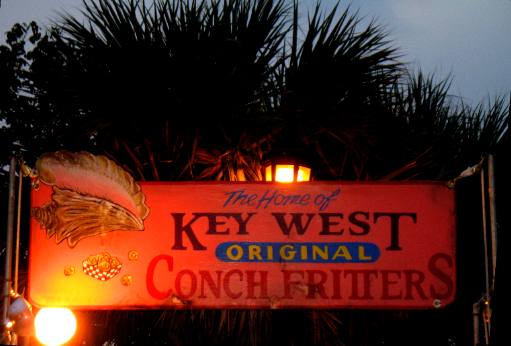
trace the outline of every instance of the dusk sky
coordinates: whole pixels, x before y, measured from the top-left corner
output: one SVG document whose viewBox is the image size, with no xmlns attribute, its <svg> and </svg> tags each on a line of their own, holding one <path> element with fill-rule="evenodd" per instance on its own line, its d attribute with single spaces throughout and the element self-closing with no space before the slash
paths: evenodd
<svg viewBox="0 0 511 346">
<path fill-rule="evenodd" d="M 370 19 L 374 18 L 386 28 L 394 45 L 400 49 L 402 60 L 408 63 L 411 70 L 422 69 L 426 74 L 434 73 L 439 79 L 451 75 L 453 79 L 451 94 L 463 97 L 467 103 L 472 104 L 486 100 L 488 96 L 507 95 L 511 92 L 511 0 L 360 0 L 351 2 L 351 8 L 359 11 L 360 15 Z M 1 43 L 5 42 L 4 34 L 14 23 L 35 20 L 41 25 L 47 25 L 53 20 L 59 19 L 58 12 L 80 13 L 81 0 L 0 0 L 0 30 L 2 34 Z M 314 7 L 316 0 L 301 0 L 302 9 Z M 338 1 L 322 0 L 323 8 L 328 9 Z M 341 1 L 341 7 L 349 2 Z"/>
</svg>

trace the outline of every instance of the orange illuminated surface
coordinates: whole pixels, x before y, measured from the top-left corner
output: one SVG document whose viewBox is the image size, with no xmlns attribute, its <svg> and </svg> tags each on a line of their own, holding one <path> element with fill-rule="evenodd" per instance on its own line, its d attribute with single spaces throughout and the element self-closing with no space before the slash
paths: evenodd
<svg viewBox="0 0 511 346">
<path fill-rule="evenodd" d="M 307 184 L 229 183 L 140 183 L 148 213 L 142 224 L 132 229 L 111 231 L 104 229 L 87 230 L 91 235 L 69 243 L 62 232 L 59 238 L 49 233 L 34 216 L 31 220 L 31 238 L 29 260 L 29 299 L 37 306 L 67 306 L 72 308 L 117 309 L 148 308 L 222 308 L 226 307 L 261 308 L 309 307 L 320 308 L 429 308 L 448 305 L 454 298 L 456 288 L 454 192 L 441 183 L 374 183 L 312 182 Z M 40 189 L 32 191 L 32 208 L 40 208 L 52 199 L 53 188 L 42 183 Z M 91 219 L 78 220 L 87 226 Z"/>
</svg>

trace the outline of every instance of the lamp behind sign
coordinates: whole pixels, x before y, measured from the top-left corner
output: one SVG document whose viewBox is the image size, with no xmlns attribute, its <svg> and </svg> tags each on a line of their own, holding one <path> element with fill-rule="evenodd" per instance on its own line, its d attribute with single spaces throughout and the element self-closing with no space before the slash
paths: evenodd
<svg viewBox="0 0 511 346">
<path fill-rule="evenodd" d="M 286 183 L 311 181 L 311 169 L 308 165 L 288 157 L 277 157 L 266 162 L 263 166 L 265 181 Z"/>
</svg>

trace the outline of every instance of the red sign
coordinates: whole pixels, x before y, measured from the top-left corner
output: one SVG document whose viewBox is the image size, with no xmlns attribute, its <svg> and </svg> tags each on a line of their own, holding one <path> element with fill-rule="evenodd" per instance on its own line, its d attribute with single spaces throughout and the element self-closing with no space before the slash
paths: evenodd
<svg viewBox="0 0 511 346">
<path fill-rule="evenodd" d="M 133 183 L 128 176 L 126 182 L 110 186 L 108 182 L 112 175 L 100 175 L 96 166 L 88 169 L 89 173 L 74 169 L 60 159 L 38 167 L 42 184 L 32 194 L 32 211 L 29 280 L 29 298 L 37 306 L 66 306 L 76 308 L 255 308 L 423 308 L 443 306 L 453 301 L 456 287 L 454 193 L 442 183 L 375 183 L 319 182 L 291 184 L 197 182 L 183 183 Z M 56 169 L 59 163 L 64 169 Z"/>
</svg>

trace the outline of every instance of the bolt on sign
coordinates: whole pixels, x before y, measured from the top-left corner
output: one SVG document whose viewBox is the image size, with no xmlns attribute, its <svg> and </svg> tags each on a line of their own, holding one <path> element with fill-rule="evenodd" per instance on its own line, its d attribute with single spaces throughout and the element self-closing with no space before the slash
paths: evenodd
<svg viewBox="0 0 511 346">
<path fill-rule="evenodd" d="M 150 182 L 138 183 L 122 168 L 107 158 L 83 152 L 75 153 L 62 151 L 43 155 L 37 162 L 38 184 L 34 184 L 31 201 L 31 236 L 29 260 L 29 298 L 36 306 L 68 306 L 74 308 L 114 309 L 157 308 L 425 308 L 444 306 L 453 301 L 456 288 L 454 191 L 441 183 L 431 182 L 378 183 L 374 182 L 316 182 L 296 184 L 205 182 Z"/>
</svg>

